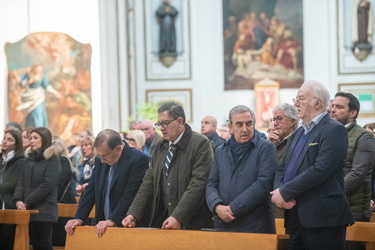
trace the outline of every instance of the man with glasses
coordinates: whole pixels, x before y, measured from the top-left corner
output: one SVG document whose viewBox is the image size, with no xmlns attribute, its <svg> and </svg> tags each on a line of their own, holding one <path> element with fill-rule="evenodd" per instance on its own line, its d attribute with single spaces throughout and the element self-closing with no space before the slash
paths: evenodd
<svg viewBox="0 0 375 250">
<path fill-rule="evenodd" d="M 215 154 L 206 189 L 206 197 L 208 205 L 214 215 L 214 228 L 218 230 L 238 232 L 263 233 L 275 233 L 275 222 L 272 209 L 272 204 L 270 200 L 270 191 L 272 191 L 274 174 L 277 167 L 277 159 L 275 146 L 255 131 L 255 115 L 253 111 L 246 106 L 240 105 L 231 109 L 229 113 L 229 120 L 228 124 L 231 128 L 232 134 L 231 138 L 215 150 Z"/>
<path fill-rule="evenodd" d="M 130 147 L 127 143 L 122 141 L 118 132 L 110 129 L 107 129 L 100 132 L 93 143 L 97 153 L 95 161 L 95 166 L 88 185 L 87 185 L 79 203 L 75 218 L 68 221 L 65 227 L 66 232 L 70 235 L 74 233 L 74 228 L 83 224 L 95 204 L 96 232 L 99 238 L 104 234 L 107 227 L 112 227 L 119 226 L 138 190 L 149 164 L 148 158 L 145 154 L 134 148 Z"/>
<path fill-rule="evenodd" d="M 276 146 L 278 158 L 278 162 L 280 165 L 284 155 L 287 142 L 290 135 L 298 128 L 299 124 L 299 120 L 297 111 L 296 107 L 293 106 L 287 103 L 282 104 L 278 105 L 273 109 L 273 117 L 270 121 L 274 127 L 269 132 L 267 138 L 269 140 Z"/>
<path fill-rule="evenodd" d="M 344 179 L 344 170 L 346 166 L 346 155 L 348 147 L 348 139 L 345 127 L 330 117 L 327 112 L 330 98 L 329 92 L 326 87 L 319 82 L 313 81 L 306 81 L 298 91 L 294 104 L 297 108 L 298 116 L 302 121 L 302 126 L 293 133 L 288 141 L 283 162 L 278 168 L 275 177 L 275 190 L 271 192 L 273 202 L 279 207 L 285 209 L 285 220 L 286 232 L 291 236 L 287 244 L 289 249 L 345 249 L 346 226 L 355 223 L 345 196 Z"/>
<path fill-rule="evenodd" d="M 161 131 L 164 138 L 158 141 L 154 149 L 150 167 L 147 171 L 142 184 L 127 214 L 122 223 L 125 228 L 134 227 L 139 225 L 139 221 L 145 216 L 147 208 L 151 205 L 152 209 L 150 227 L 166 229 L 191 229 L 200 230 L 201 228 L 210 227 L 211 223 L 211 214 L 207 207 L 204 194 L 208 176 L 213 157 L 212 146 L 206 137 L 193 131 L 190 126 L 186 124 L 184 111 L 181 105 L 175 102 L 167 102 L 158 109 L 158 123 L 154 124 Z"/>
</svg>

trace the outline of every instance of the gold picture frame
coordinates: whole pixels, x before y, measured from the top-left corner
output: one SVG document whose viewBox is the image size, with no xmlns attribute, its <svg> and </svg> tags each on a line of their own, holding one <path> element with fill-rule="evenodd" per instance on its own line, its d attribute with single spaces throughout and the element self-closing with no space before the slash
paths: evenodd
<svg viewBox="0 0 375 250">
<path fill-rule="evenodd" d="M 192 97 L 192 90 L 190 89 L 148 89 L 150 90 L 146 90 L 146 102 L 151 103 L 155 103 L 159 105 L 160 105 L 166 102 L 173 101 L 177 102 L 178 103 L 183 107 L 185 112 L 186 122 L 192 122 L 193 120 Z"/>
<path fill-rule="evenodd" d="M 352 83 L 348 84 L 346 83 L 344 84 L 339 84 L 338 86 L 338 90 L 340 91 L 347 92 L 351 93 L 357 97 L 360 103 L 360 112 L 358 117 L 361 118 L 371 118 L 375 117 L 375 83 Z"/>
</svg>

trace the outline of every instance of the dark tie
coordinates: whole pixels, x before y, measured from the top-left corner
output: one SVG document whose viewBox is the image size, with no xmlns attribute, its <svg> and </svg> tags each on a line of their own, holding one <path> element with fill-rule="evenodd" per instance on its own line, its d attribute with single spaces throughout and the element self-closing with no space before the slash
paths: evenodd
<svg viewBox="0 0 375 250">
<path fill-rule="evenodd" d="M 165 163 L 165 176 L 167 177 L 168 175 L 170 164 L 172 160 L 173 156 L 174 144 L 172 144 L 174 143 L 170 144 L 167 155 Z"/>
<path fill-rule="evenodd" d="M 111 184 L 113 175 L 115 170 L 116 164 L 112 165 L 111 164 L 107 179 L 105 194 L 104 207 L 104 215 L 106 220 L 110 219 L 109 218 L 110 212 L 110 200 L 109 202 L 110 192 Z"/>
</svg>

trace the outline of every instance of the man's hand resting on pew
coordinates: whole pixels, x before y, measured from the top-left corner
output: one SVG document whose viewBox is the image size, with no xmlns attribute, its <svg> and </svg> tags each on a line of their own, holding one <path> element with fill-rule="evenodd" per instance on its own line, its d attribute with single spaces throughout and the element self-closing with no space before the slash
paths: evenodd
<svg viewBox="0 0 375 250">
<path fill-rule="evenodd" d="M 107 227 L 114 227 L 115 225 L 115 223 L 113 221 L 109 220 L 103 220 L 105 221 L 101 221 L 95 226 L 96 228 L 96 232 L 98 237 L 102 237 L 105 232 Z M 71 219 L 73 220 L 69 220 L 65 226 L 65 231 L 66 231 L 68 235 L 72 235 L 76 226 L 80 226 L 84 223 L 81 220 L 77 219 Z"/>
<path fill-rule="evenodd" d="M 77 219 L 73 219 L 69 220 L 65 226 L 65 231 L 66 231 L 68 235 L 72 235 L 74 232 L 75 227 L 78 226 L 82 225 L 84 223 L 81 220 Z"/>
<path fill-rule="evenodd" d="M 162 229 L 168 229 L 177 230 L 181 229 L 181 224 L 178 220 L 171 216 L 164 221 L 162 225 Z M 127 215 L 122 221 L 122 225 L 126 228 L 134 228 L 136 225 L 136 218 L 132 215 Z"/>
</svg>

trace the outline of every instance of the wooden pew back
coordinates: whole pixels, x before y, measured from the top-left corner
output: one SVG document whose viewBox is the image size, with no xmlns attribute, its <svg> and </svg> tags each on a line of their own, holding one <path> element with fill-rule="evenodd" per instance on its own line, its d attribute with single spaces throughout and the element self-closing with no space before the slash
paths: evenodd
<svg viewBox="0 0 375 250">
<path fill-rule="evenodd" d="M 58 203 L 58 217 L 75 217 L 76 212 L 78 207 L 78 204 L 68 204 Z M 95 216 L 95 205 L 89 215 L 89 218 L 94 218 Z"/>
<path fill-rule="evenodd" d="M 28 226 L 30 219 L 30 214 L 33 213 L 37 213 L 40 211 L 36 210 L 20 210 L 7 209 L 3 210 L 0 210 L 0 224 L 16 224 L 16 227 L 14 243 L 13 249 L 16 250 L 29 250 L 29 226 Z"/>
<path fill-rule="evenodd" d="M 65 250 L 84 250 L 89 249 L 93 250 L 112 249 L 114 250 L 119 249 L 174 249 L 228 249 L 254 249 L 274 250 L 278 248 L 278 243 L 279 239 L 287 239 L 288 235 L 264 234 L 238 233 L 224 232 L 210 232 L 200 231 L 178 230 L 166 230 L 156 229 L 134 228 L 130 229 L 122 228 L 108 228 L 102 238 L 98 238 L 95 231 L 95 227 L 89 226 L 81 226 L 76 228 L 73 236 L 67 236 L 66 246 Z"/>
</svg>

